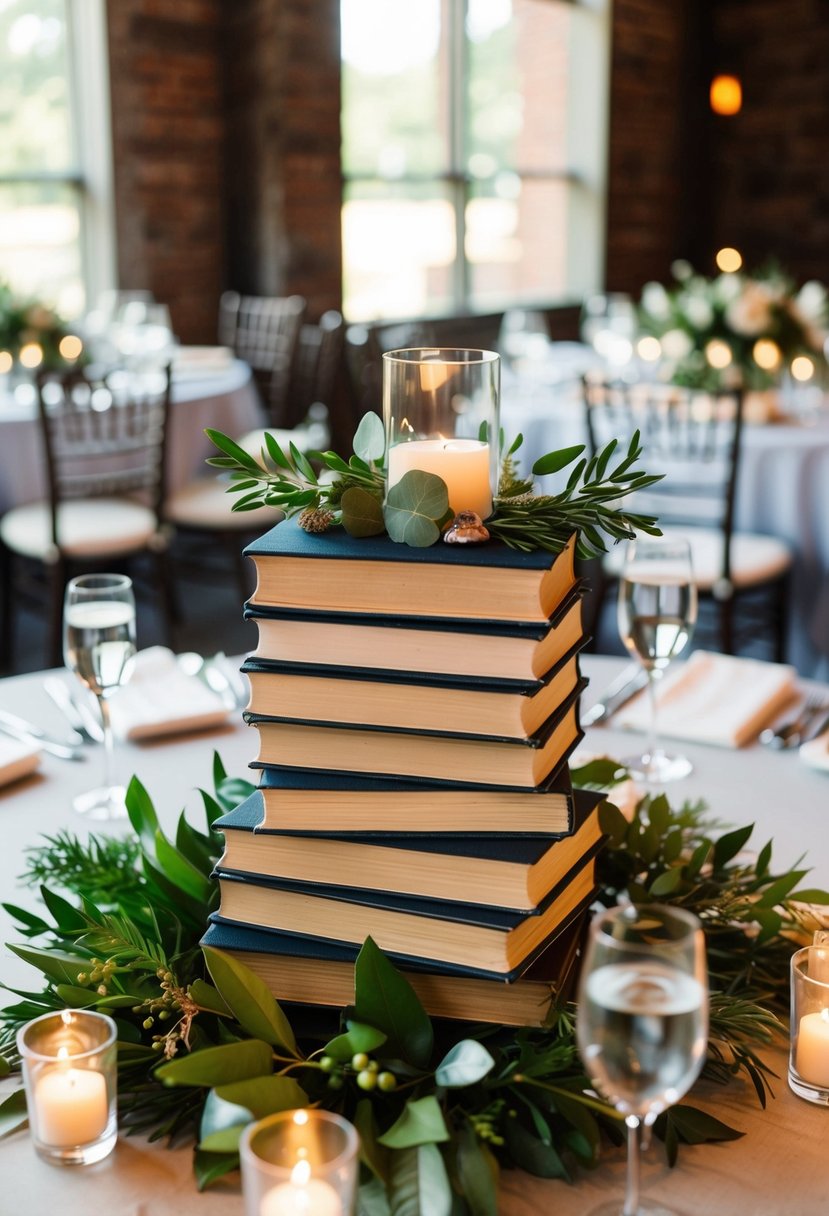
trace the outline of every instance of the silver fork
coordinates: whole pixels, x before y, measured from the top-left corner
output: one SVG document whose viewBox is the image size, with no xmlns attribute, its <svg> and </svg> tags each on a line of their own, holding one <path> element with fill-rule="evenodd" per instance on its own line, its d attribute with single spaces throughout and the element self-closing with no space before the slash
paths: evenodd
<svg viewBox="0 0 829 1216">
<path fill-rule="evenodd" d="M 768 728 L 761 733 L 759 742 L 773 749 L 794 748 L 800 744 L 819 715 L 829 711 L 829 699 L 824 691 L 814 691 L 809 694 L 795 717 L 775 729 Z"/>
</svg>

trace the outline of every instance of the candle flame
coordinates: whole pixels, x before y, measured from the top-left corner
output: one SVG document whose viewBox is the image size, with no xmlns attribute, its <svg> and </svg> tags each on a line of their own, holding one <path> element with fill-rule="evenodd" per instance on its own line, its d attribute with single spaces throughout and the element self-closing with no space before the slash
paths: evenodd
<svg viewBox="0 0 829 1216">
<path fill-rule="evenodd" d="M 291 1184 L 298 1186 L 304 1186 L 308 1184 L 311 1174 L 311 1168 L 310 1163 L 306 1160 L 301 1160 L 296 1163 L 291 1172 Z"/>
<path fill-rule="evenodd" d="M 309 1116 L 307 1110 L 297 1110 L 293 1116 L 293 1122 L 297 1125 L 303 1125 L 308 1123 Z"/>
<path fill-rule="evenodd" d="M 820 1011 L 821 1018 L 824 1022 L 829 1023 L 829 1008 L 822 1008 Z"/>
<path fill-rule="evenodd" d="M 70 1025 L 72 1021 L 72 1014 L 70 1010 L 66 1009 L 61 1012 L 61 1019 L 64 1025 Z"/>
<path fill-rule="evenodd" d="M 69 1056 L 69 1052 L 67 1046 L 62 1046 L 58 1049 L 57 1056 L 58 1060 L 64 1061 L 68 1060 Z"/>
</svg>

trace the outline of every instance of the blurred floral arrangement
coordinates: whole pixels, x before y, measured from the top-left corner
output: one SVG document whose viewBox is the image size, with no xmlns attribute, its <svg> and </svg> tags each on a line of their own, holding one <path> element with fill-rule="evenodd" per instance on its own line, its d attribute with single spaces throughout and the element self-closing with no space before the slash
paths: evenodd
<svg viewBox="0 0 829 1216">
<path fill-rule="evenodd" d="M 26 368 L 33 369 L 40 366 L 55 366 L 69 359 L 76 359 L 80 352 L 79 339 L 72 334 L 66 324 L 53 309 L 39 302 L 17 296 L 7 283 L 0 281 L 0 371 L 9 371 L 15 362 Z"/>
<path fill-rule="evenodd" d="M 696 388 L 712 389 L 742 387 L 749 390 L 763 390 L 778 384 L 786 371 L 801 383 L 822 376 L 826 368 L 825 351 L 829 313 L 826 287 L 813 280 L 797 289 L 795 282 L 775 266 L 751 275 L 743 271 L 726 272 L 709 279 L 695 272 L 689 263 L 677 260 L 671 267 L 675 282 L 667 287 L 654 281 L 644 285 L 638 310 L 640 333 L 655 341 L 649 357 L 660 360 L 667 375 L 677 383 Z"/>
</svg>

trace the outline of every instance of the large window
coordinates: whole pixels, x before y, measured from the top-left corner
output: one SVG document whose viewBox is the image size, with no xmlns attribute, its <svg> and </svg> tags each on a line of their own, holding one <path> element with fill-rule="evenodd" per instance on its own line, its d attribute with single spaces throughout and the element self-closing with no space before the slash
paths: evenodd
<svg viewBox="0 0 829 1216">
<path fill-rule="evenodd" d="M 112 283 L 108 132 L 105 125 L 109 107 L 106 95 L 103 0 L 0 0 L 0 280 L 7 280 L 16 292 L 55 306 L 66 318 L 82 313 L 89 297 Z"/>
<path fill-rule="evenodd" d="M 350 321 L 495 310 L 510 304 L 574 300 L 600 284 L 602 267 L 606 138 L 607 23 L 604 0 L 416 0 L 342 0 L 344 309 Z"/>
</svg>

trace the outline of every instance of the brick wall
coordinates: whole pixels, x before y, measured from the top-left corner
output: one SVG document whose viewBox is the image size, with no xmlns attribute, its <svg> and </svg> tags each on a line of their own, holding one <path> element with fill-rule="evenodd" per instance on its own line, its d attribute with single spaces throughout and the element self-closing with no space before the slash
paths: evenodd
<svg viewBox="0 0 829 1216">
<path fill-rule="evenodd" d="M 149 289 L 170 307 L 174 328 L 183 342 L 215 341 L 217 303 L 222 284 L 224 233 L 222 193 L 222 154 L 224 130 L 222 83 L 221 0 L 176 0 L 175 6 L 160 0 L 109 0 L 107 13 L 110 52 L 117 256 L 120 287 Z"/>
</svg>

